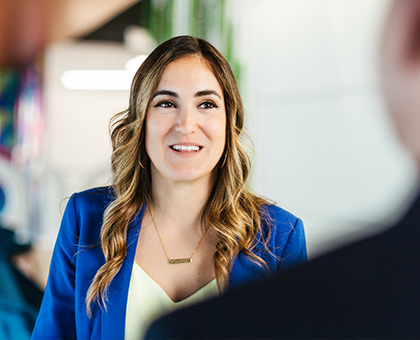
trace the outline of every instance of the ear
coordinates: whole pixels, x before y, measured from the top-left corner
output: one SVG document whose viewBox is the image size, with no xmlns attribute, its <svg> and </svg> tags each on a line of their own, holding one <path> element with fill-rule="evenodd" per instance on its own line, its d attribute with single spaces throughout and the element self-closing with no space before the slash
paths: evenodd
<svg viewBox="0 0 420 340">
<path fill-rule="evenodd" d="M 385 98 L 392 116 L 394 120 L 399 134 L 402 140 L 420 162 L 420 137 L 418 131 L 420 131 L 420 0 L 396 0 L 392 5 L 383 38 L 381 52 L 381 77 Z"/>
</svg>

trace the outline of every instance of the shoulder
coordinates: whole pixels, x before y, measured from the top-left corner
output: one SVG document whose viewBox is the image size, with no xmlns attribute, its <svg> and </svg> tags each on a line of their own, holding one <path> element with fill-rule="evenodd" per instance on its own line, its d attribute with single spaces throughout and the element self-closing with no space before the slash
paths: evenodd
<svg viewBox="0 0 420 340">
<path fill-rule="evenodd" d="M 101 187 L 97 187 L 88 189 L 84 191 L 74 193 L 71 197 L 78 197 L 83 198 L 88 200 L 97 199 L 103 199 L 110 198 L 110 199 L 114 198 L 115 194 L 111 186 L 105 186 Z"/>
<path fill-rule="evenodd" d="M 304 227 L 301 219 L 288 211 L 273 204 L 264 204 L 261 209 L 261 225 L 263 234 L 267 237 L 269 246 L 276 248 L 275 253 L 279 254 L 285 251 L 292 251 L 300 256 L 302 261 L 306 259 L 306 244 Z"/>
<path fill-rule="evenodd" d="M 99 187 L 75 193 L 69 198 L 62 219 L 59 234 L 57 241 L 63 248 L 67 248 L 71 245 L 82 244 L 92 245 L 93 242 L 95 245 L 100 238 L 100 232 L 103 221 L 104 212 L 108 205 L 114 198 L 114 193 L 110 187 Z"/>
<path fill-rule="evenodd" d="M 63 217 L 63 221 L 67 221 L 80 226 L 81 228 L 84 224 L 88 224 L 102 225 L 102 219 L 105 210 L 108 206 L 115 198 L 114 192 L 111 187 L 99 187 L 75 193 L 69 198 Z"/>
<path fill-rule="evenodd" d="M 260 214 L 263 225 L 267 225 L 271 224 L 273 228 L 280 226 L 284 228 L 285 227 L 292 229 L 302 223 L 300 219 L 293 214 L 286 210 L 276 205 L 270 203 L 266 203 L 262 205 L 260 210 Z"/>
<path fill-rule="evenodd" d="M 88 209 L 101 210 L 105 210 L 109 203 L 115 199 L 115 194 L 113 190 L 110 186 L 106 186 L 100 187 L 93 188 L 80 192 L 74 193 L 69 199 L 68 205 L 73 204 L 77 210 L 88 208 Z"/>
</svg>

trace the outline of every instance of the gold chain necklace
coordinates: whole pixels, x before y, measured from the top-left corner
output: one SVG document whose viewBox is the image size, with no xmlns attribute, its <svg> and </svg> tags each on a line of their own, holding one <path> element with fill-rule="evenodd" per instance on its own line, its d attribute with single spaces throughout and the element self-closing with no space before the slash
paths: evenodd
<svg viewBox="0 0 420 340">
<path fill-rule="evenodd" d="M 205 230 L 198 244 L 194 250 L 189 258 L 181 258 L 171 259 L 168 255 L 161 237 L 159 230 L 155 221 L 153 213 L 151 208 L 149 207 L 148 207 L 153 223 L 155 227 L 162 246 L 164 252 L 167 259 L 167 263 L 170 264 L 175 264 L 190 263 L 192 262 L 192 258 L 196 252 L 202 241 L 208 229 L 208 226 Z"/>
</svg>

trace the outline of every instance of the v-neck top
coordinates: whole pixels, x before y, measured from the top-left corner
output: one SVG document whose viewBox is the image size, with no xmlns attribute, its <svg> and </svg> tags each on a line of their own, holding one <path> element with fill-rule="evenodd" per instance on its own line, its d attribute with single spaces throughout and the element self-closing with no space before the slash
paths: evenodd
<svg viewBox="0 0 420 340">
<path fill-rule="evenodd" d="M 178 302 L 174 302 L 160 286 L 134 261 L 128 295 L 125 334 L 125 340 L 137 339 L 142 339 L 150 324 L 157 318 L 178 308 L 202 301 L 207 298 L 215 296 L 219 294 L 217 283 L 215 279 L 211 281 L 193 294 Z"/>
</svg>

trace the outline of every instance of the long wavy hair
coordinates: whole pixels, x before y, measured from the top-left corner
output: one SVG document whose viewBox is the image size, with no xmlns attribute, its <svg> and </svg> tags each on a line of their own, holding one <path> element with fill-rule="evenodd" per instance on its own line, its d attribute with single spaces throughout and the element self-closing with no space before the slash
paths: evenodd
<svg viewBox="0 0 420 340">
<path fill-rule="evenodd" d="M 146 152 L 145 143 L 146 113 L 165 67 L 171 62 L 184 56 L 196 55 L 206 60 L 223 91 L 226 113 L 226 139 L 224 152 L 217 165 L 217 177 L 212 191 L 205 206 L 203 216 L 208 216 L 208 225 L 217 238 L 216 251 L 213 258 L 216 278 L 220 290 L 226 288 L 232 264 L 237 254 L 241 251 L 252 260 L 262 266 L 267 267 L 264 261 L 252 252 L 261 228 L 261 207 L 266 201 L 250 192 L 246 184 L 250 173 L 250 162 L 247 145 L 244 138 L 244 114 L 242 102 L 234 75 L 227 61 L 217 49 L 205 40 L 188 36 L 179 36 L 171 39 L 161 44 L 150 54 L 137 71 L 132 82 L 128 109 L 114 116 L 110 123 L 112 147 L 111 165 L 112 169 L 112 186 L 116 197 L 106 209 L 101 230 L 101 246 L 106 262 L 97 272 L 87 292 L 86 302 L 88 315 L 91 315 L 91 303 L 96 301 L 106 309 L 107 289 L 111 281 L 119 271 L 127 253 L 127 232 L 129 225 L 140 211 L 143 204 L 152 203 L 151 187 L 150 160 Z"/>
</svg>

